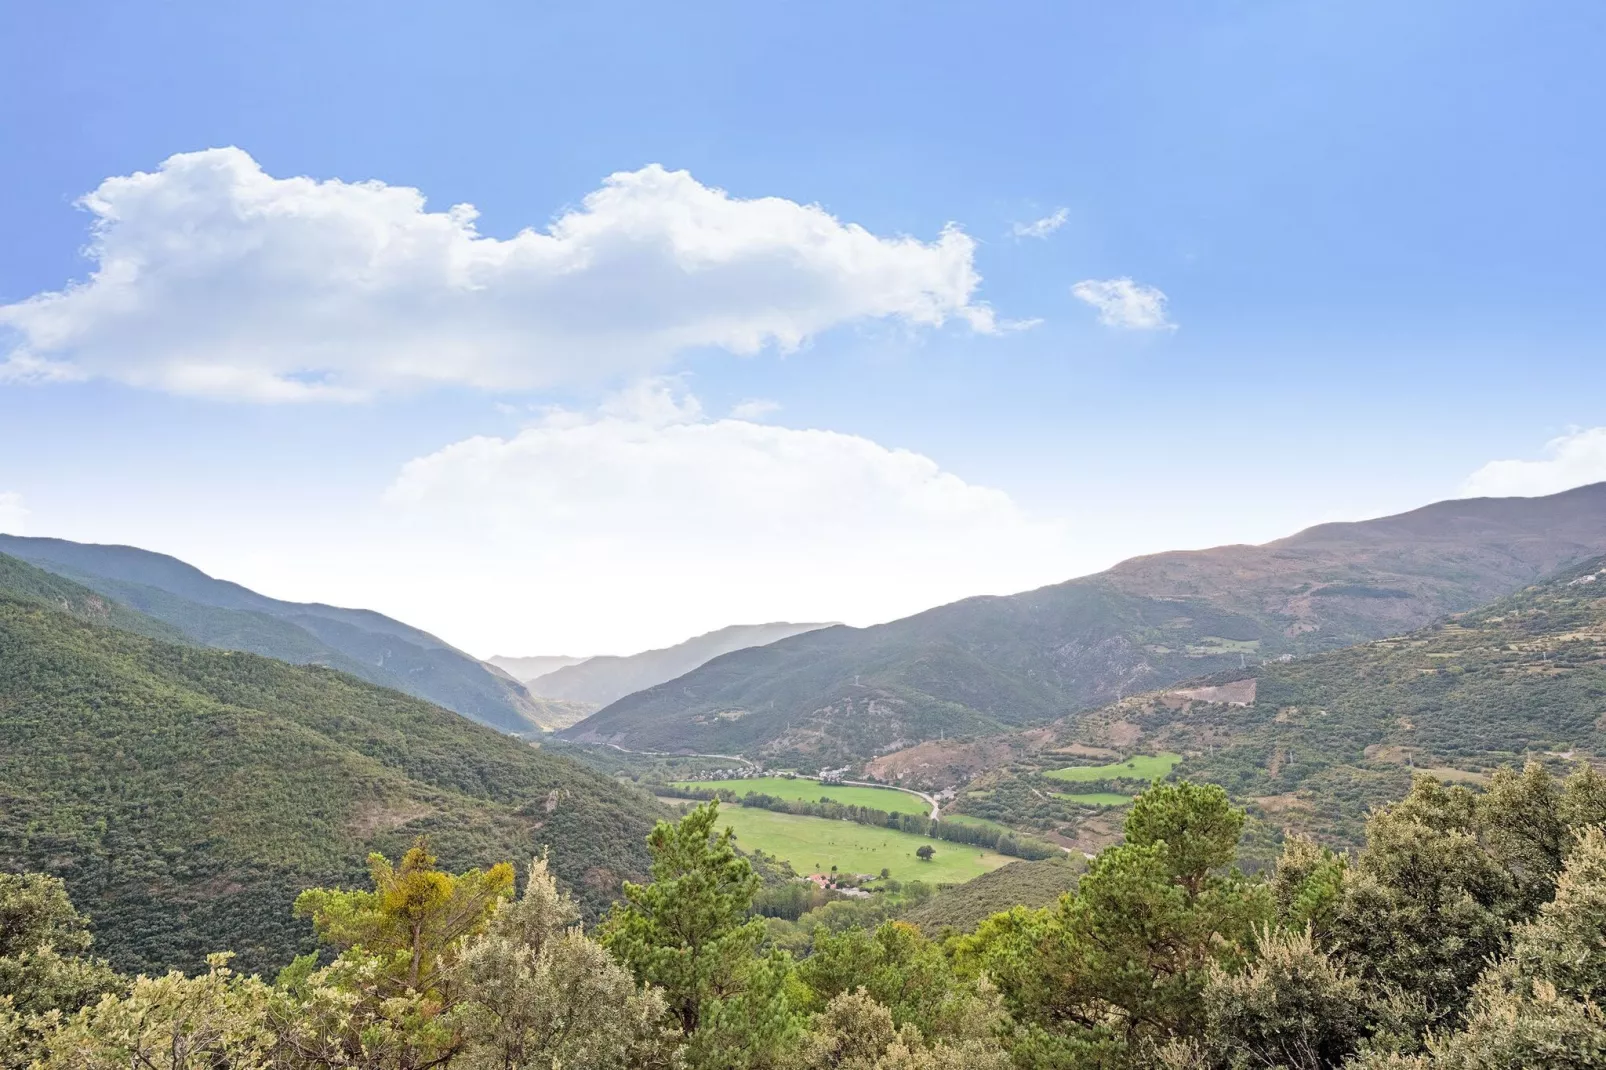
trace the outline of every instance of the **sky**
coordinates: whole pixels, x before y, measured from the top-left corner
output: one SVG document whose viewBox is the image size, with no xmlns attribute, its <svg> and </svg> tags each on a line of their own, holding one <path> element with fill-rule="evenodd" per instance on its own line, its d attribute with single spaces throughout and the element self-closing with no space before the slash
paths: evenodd
<svg viewBox="0 0 1606 1070">
<path fill-rule="evenodd" d="M 789 619 L 874 624 L 954 599 L 1056 583 L 1144 552 L 1273 539 L 1318 522 L 1378 516 L 1461 495 L 1539 495 L 1606 478 L 1605 113 L 1606 8 L 1597 3 L 1377 2 L 685 4 L 86 3 L 0 4 L 0 532 L 145 546 L 277 597 L 375 608 L 480 655 L 629 653 L 730 624 Z"/>
</svg>

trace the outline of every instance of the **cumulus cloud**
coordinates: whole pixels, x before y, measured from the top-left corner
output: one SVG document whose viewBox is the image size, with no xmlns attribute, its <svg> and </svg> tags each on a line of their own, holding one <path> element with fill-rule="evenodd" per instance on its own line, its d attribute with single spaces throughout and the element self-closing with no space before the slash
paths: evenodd
<svg viewBox="0 0 1606 1070">
<path fill-rule="evenodd" d="M 769 399 L 747 399 L 738 403 L 731 409 L 730 416 L 738 420 L 756 420 L 775 412 L 781 408 L 779 403 Z"/>
<path fill-rule="evenodd" d="M 225 148 L 172 156 L 154 172 L 109 178 L 80 202 L 94 217 L 89 279 L 0 308 L 0 324 L 19 340 L 0 360 L 0 378 L 49 381 L 98 377 L 180 393 L 273 401 L 360 398 L 384 389 L 447 383 L 494 389 L 536 388 L 651 370 L 681 351 L 709 346 L 747 355 L 769 346 L 788 351 L 831 327 L 868 319 L 889 319 L 927 328 L 958 320 L 984 333 L 996 329 L 990 309 L 975 300 L 974 241 L 952 225 L 931 240 L 873 234 L 820 208 L 775 197 L 743 199 L 656 165 L 614 175 L 548 226 L 500 239 L 479 234 L 471 205 L 430 212 L 420 190 L 383 183 L 272 177 L 241 149 Z"/>
<path fill-rule="evenodd" d="M 1064 225 L 1068 219 L 1068 210 L 1061 206 L 1048 216 L 1026 223 L 1016 222 L 1011 225 L 1011 235 L 1016 238 L 1025 238 L 1044 239 Z"/>
<path fill-rule="evenodd" d="M 0 492 L 0 533 L 22 535 L 26 533 L 26 521 L 30 512 L 25 506 L 22 496 L 15 492 Z"/>
<path fill-rule="evenodd" d="M 1084 280 L 1072 286 L 1073 295 L 1098 310 L 1100 323 L 1112 327 L 1136 330 L 1174 330 L 1177 326 L 1168 320 L 1166 313 L 1167 296 L 1157 288 L 1138 284 L 1128 276 L 1104 280 Z"/>
<path fill-rule="evenodd" d="M 1017 590 L 1062 578 L 1069 568 L 1062 526 L 1029 518 L 1003 491 L 966 481 L 921 453 L 888 447 L 856 435 L 712 417 L 674 382 L 643 382 L 592 411 L 554 410 L 512 437 L 471 437 L 406 463 L 387 492 L 399 538 L 475 546 L 450 568 L 497 570 L 507 591 L 523 590 L 530 604 L 553 603 L 604 615 L 674 608 L 683 628 L 757 619 L 885 619 L 969 594 Z"/>
<path fill-rule="evenodd" d="M 1535 460 L 1498 460 L 1487 463 L 1467 478 L 1461 489 L 1466 496 L 1542 496 L 1600 481 L 1606 481 L 1606 428 L 1589 428 L 1575 431 L 1552 440 L 1545 445 L 1542 458 Z"/>
</svg>

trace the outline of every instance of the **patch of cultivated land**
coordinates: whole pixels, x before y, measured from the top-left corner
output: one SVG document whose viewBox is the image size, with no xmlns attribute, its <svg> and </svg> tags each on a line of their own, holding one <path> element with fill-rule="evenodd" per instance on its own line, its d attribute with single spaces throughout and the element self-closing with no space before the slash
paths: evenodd
<svg viewBox="0 0 1606 1070">
<path fill-rule="evenodd" d="M 961 883 L 1016 860 L 981 848 L 852 822 L 778 813 L 757 808 L 727 806 L 720 809 L 719 828 L 734 828 L 739 846 L 748 851 L 763 850 L 790 862 L 799 873 L 829 872 L 834 864 L 839 872 L 877 874 L 885 867 L 896 880 L 918 879 L 938 883 Z M 929 863 L 915 857 L 917 848 L 930 845 L 936 853 Z"/>
<path fill-rule="evenodd" d="M 1081 783 L 1115 779 L 1150 780 L 1166 776 L 1181 760 L 1181 756 L 1173 753 L 1163 753 L 1155 756 L 1137 755 L 1122 761 L 1099 766 L 1072 766 L 1046 772 L 1048 777 L 1074 783 Z"/>
<path fill-rule="evenodd" d="M 967 814 L 945 814 L 941 815 L 943 821 L 965 826 L 995 829 L 1006 832 L 1015 832 L 1007 825 L 991 819 L 979 817 Z"/>
<path fill-rule="evenodd" d="M 807 779 L 778 777 L 756 777 L 743 779 L 678 782 L 675 786 L 690 790 L 729 790 L 739 797 L 751 792 L 765 794 L 788 800 L 814 802 L 827 798 L 840 804 L 868 807 L 888 812 L 926 815 L 931 807 L 919 797 L 892 789 L 821 783 Z"/>
</svg>

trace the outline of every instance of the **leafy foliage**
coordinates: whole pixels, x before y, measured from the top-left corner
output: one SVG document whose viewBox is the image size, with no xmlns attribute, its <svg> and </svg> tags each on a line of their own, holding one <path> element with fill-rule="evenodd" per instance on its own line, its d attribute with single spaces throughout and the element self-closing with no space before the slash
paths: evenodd
<svg viewBox="0 0 1606 1070">
<path fill-rule="evenodd" d="M 763 879 L 716 829 L 717 802 L 652 831 L 653 883 L 631 887 L 595 941 L 579 926 L 580 910 L 536 858 L 521 898 L 509 902 L 505 867 L 459 874 L 437 869 L 420 846 L 396 863 L 374 859 L 372 891 L 310 894 L 303 900 L 340 951 L 327 966 L 307 955 L 271 983 L 234 973 L 220 954 L 196 977 L 119 978 L 75 1007 L 20 1012 L 0 993 L 0 1039 L 12 1070 L 32 1059 L 38 1070 L 218 1070 L 423 1070 L 427 1068 L 655 1070 L 1464 1070 L 1601 1066 L 1606 1047 L 1606 832 L 1591 822 L 1600 779 L 1587 770 L 1559 785 L 1535 764 L 1480 795 L 1421 776 L 1408 796 L 1371 819 L 1366 847 L 1351 860 L 1294 838 L 1270 878 L 1226 869 L 1242 819 L 1215 786 L 1157 785 L 1134 802 L 1125 843 L 1102 851 L 1078 885 L 1047 908 L 1016 907 L 988 918 L 974 933 L 932 939 L 904 920 L 812 925 L 792 955 L 775 947 L 749 909 Z M 60 935 L 70 962 L 84 961 L 83 926 L 55 882 L 29 877 L 0 883 L 0 918 L 13 919 L 1 966 L 21 948 Z M 1553 841 L 1560 859 L 1549 879 L 1536 861 Z M 1527 839 L 1512 839 L 1525 815 L 1540 822 Z"/>
<path fill-rule="evenodd" d="M 1081 866 L 1064 857 L 1040 861 L 1019 861 L 939 892 L 928 901 L 903 914 L 902 918 L 929 935 L 936 935 L 947 929 L 968 932 L 992 915 L 1018 905 L 1033 908 L 1049 905 L 1075 887 Z"/>
<path fill-rule="evenodd" d="M 639 792 L 421 701 L 320 667 L 299 667 L 257 656 L 174 645 L 80 619 L 42 602 L 0 593 L 0 867 L 63 876 L 96 923 L 101 948 L 116 967 L 152 971 L 198 967 L 209 952 L 230 946 L 249 971 L 279 966 L 312 947 L 310 928 L 288 912 L 299 888 L 350 883 L 362 876 L 362 860 L 372 849 L 398 853 L 421 834 L 451 867 L 486 865 L 556 847 L 558 873 L 595 913 L 611 902 L 621 878 L 646 872 L 643 836 L 661 809 Z"/>
<path fill-rule="evenodd" d="M 712 1062 L 716 1051 L 741 1058 L 740 1064 L 764 1064 L 776 1057 L 790 1030 L 789 1012 L 783 987 L 785 960 L 758 955 L 765 933 L 765 924 L 748 913 L 761 882 L 749 863 L 736 854 L 730 829 L 716 835 L 717 801 L 698 807 L 676 824 L 660 823 L 648 837 L 654 882 L 647 885 L 625 884 L 624 899 L 605 921 L 602 944 L 642 982 L 660 988 L 683 1035 L 704 1062 Z"/>
</svg>

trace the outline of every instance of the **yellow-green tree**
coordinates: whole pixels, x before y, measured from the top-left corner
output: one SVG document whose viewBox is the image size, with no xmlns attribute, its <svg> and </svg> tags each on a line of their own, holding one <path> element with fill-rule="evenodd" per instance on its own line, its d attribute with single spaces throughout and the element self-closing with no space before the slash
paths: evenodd
<svg viewBox="0 0 1606 1070">
<path fill-rule="evenodd" d="M 298 896 L 294 906 L 296 915 L 310 917 L 320 938 L 342 950 L 358 948 L 381 961 L 390 980 L 399 987 L 418 992 L 432 991 L 455 943 L 482 930 L 500 902 L 513 893 L 514 871 L 508 862 L 455 875 L 436 868 L 436 860 L 421 838 L 395 866 L 379 852 L 368 857 L 373 890 L 309 889 Z"/>
</svg>

